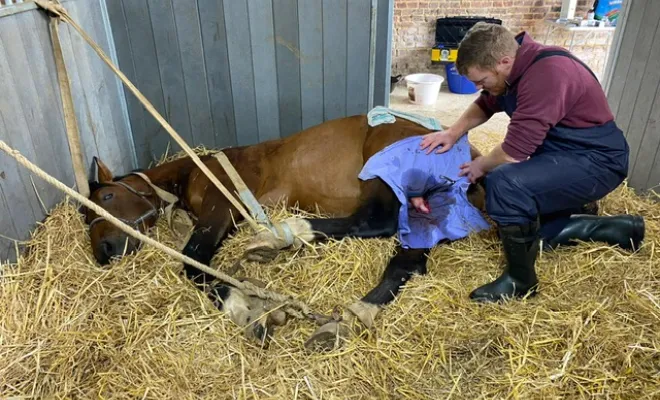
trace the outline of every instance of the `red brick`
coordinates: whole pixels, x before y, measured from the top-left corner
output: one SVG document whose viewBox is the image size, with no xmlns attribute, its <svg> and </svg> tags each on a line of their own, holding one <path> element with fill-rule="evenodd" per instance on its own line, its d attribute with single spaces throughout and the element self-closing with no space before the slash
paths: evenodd
<svg viewBox="0 0 660 400">
<path fill-rule="evenodd" d="M 393 72 L 402 73 L 430 71 L 443 68 L 430 65 L 430 48 L 433 44 L 435 33 L 435 19 L 440 17 L 474 15 L 501 18 L 504 26 L 515 32 L 525 30 L 538 40 L 545 39 L 546 28 L 542 20 L 558 18 L 562 0 L 395 0 L 393 50 Z M 600 37 L 594 36 L 594 41 L 599 45 L 581 47 L 579 51 L 590 60 L 589 65 L 598 67 L 602 62 L 607 46 L 599 46 L 601 42 Z M 549 43 L 567 47 L 569 36 L 562 31 L 558 31 L 549 38 Z M 576 15 L 585 17 L 592 0 L 579 0 Z M 603 35 L 603 42 L 608 35 Z"/>
</svg>

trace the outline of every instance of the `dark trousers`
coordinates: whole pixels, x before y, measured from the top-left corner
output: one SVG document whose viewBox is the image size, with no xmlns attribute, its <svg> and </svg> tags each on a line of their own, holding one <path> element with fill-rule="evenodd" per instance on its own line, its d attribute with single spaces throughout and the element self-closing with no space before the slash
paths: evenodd
<svg viewBox="0 0 660 400">
<path fill-rule="evenodd" d="M 548 141 L 529 159 L 523 162 L 500 165 L 487 174 L 484 182 L 486 189 L 486 206 L 489 216 L 500 225 L 521 225 L 530 223 L 539 218 L 542 224 L 540 237 L 547 238 L 554 237 L 566 224 L 571 214 L 579 213 L 585 204 L 601 199 L 619 186 L 626 177 L 628 168 L 628 152 L 627 146 L 620 132 L 615 130 L 607 141 L 617 141 L 616 151 L 606 151 L 596 148 L 586 152 L 582 146 L 574 147 L 565 142 L 553 140 Z"/>
</svg>

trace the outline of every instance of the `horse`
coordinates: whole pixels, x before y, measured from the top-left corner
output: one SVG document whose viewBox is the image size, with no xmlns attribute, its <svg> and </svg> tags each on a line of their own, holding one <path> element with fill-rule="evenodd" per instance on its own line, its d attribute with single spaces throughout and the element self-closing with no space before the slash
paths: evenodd
<svg viewBox="0 0 660 400">
<path fill-rule="evenodd" d="M 312 241 L 352 237 L 371 238 L 391 237 L 397 233 L 400 203 L 389 186 L 380 179 L 360 180 L 358 176 L 366 161 L 381 150 L 398 141 L 414 136 L 426 135 L 432 130 L 398 117 L 394 123 L 370 126 L 366 115 L 357 115 L 327 121 L 284 138 L 222 150 L 260 204 L 267 206 L 284 201 L 287 207 L 295 206 L 302 210 L 323 212 L 331 217 L 300 219 L 288 222 L 297 239 Z M 91 182 L 89 199 L 113 215 L 144 233 L 153 226 L 164 203 L 144 176 L 154 185 L 179 197 L 181 207 L 196 217 L 196 224 L 183 250 L 183 254 L 207 265 L 242 218 L 236 209 L 188 156 L 142 171 L 142 175 L 131 173 L 116 178 L 102 161 L 95 157 L 97 179 Z M 416 274 L 427 274 L 426 259 L 431 249 L 406 249 L 399 245 L 384 271 L 380 282 L 359 301 L 349 306 L 342 324 L 333 320 L 321 326 L 309 342 L 322 344 L 334 338 L 339 331 L 344 335 L 349 324 L 371 327 L 378 310 L 392 301 L 408 280 Z M 267 318 L 259 318 L 267 304 L 263 301 L 243 295 L 238 289 L 224 283 L 212 284 L 213 278 L 184 263 L 183 272 L 197 287 L 206 291 L 211 301 L 233 321 L 246 328 L 246 336 L 265 344 L 274 326 L 283 323 L 281 315 L 269 314 Z M 106 265 L 112 259 L 137 250 L 140 244 L 90 209 L 84 209 L 94 256 L 101 265 Z M 251 259 L 268 260 L 273 253 L 291 243 L 277 243 L 271 231 L 258 235 L 245 252 Z M 236 188 L 216 158 L 210 154 L 199 158 L 232 194 Z M 484 210 L 485 190 L 477 183 L 469 186 L 468 199 L 477 209 Z M 470 145 L 470 156 L 473 160 L 481 153 Z"/>
</svg>

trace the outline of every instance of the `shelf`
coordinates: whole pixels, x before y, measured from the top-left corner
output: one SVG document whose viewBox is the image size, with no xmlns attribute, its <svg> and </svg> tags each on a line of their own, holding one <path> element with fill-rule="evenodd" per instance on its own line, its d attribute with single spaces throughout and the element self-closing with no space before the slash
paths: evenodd
<svg viewBox="0 0 660 400">
<path fill-rule="evenodd" d="M 554 20 L 544 20 L 545 24 L 555 28 L 571 32 L 612 32 L 617 28 L 614 26 L 602 26 L 604 27 L 598 26 L 599 27 L 591 26 L 570 26 L 564 23 L 559 23 Z"/>
</svg>

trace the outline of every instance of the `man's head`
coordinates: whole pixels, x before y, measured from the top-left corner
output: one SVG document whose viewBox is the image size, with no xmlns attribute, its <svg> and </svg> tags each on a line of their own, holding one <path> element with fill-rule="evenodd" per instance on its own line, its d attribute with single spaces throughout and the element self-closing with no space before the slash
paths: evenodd
<svg viewBox="0 0 660 400">
<path fill-rule="evenodd" d="M 506 28 L 497 24 L 478 22 L 469 30 L 459 46 L 456 66 L 459 73 L 465 76 L 477 85 L 478 89 L 484 89 L 495 95 L 503 94 L 506 88 L 506 81 L 511 71 L 519 45 L 514 35 Z"/>
</svg>

